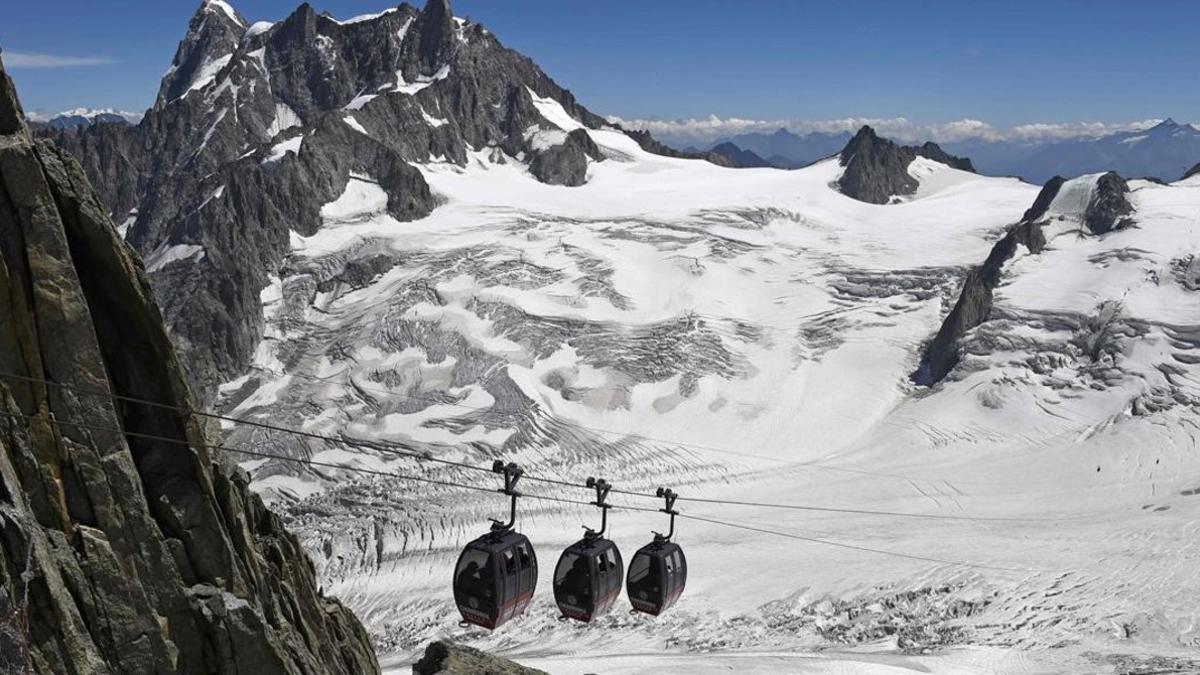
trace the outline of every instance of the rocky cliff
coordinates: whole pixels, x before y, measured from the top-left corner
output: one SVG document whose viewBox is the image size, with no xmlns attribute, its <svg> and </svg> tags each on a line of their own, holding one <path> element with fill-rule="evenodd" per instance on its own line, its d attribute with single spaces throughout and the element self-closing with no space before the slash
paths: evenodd
<svg viewBox="0 0 1200 675">
<path fill-rule="evenodd" d="M 895 196 L 913 194 L 919 186 L 918 181 L 909 174 L 908 168 L 914 159 L 919 156 L 948 165 L 957 169 L 974 172 L 970 160 L 950 155 L 930 141 L 920 146 L 899 146 L 890 140 L 879 137 L 870 126 L 863 126 L 839 154 L 839 161 L 845 169 L 838 183 L 839 190 L 844 194 L 860 201 L 878 204 L 887 204 Z"/>
<path fill-rule="evenodd" d="M 32 140 L 11 84 L 0 63 L 0 645 L 0 671 L 46 673 L 372 673 L 378 670 L 370 641 L 354 615 L 319 592 L 311 564 L 296 540 L 249 489 L 246 474 L 222 461 L 195 417 L 185 413 L 193 403 L 141 265 L 119 236 L 77 162 L 50 143 Z M 118 396 L 160 401 L 169 408 L 149 407 Z"/>
</svg>

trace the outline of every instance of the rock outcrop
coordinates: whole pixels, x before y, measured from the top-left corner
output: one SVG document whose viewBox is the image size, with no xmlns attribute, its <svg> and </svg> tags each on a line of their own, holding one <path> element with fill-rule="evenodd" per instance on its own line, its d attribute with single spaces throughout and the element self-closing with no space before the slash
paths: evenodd
<svg viewBox="0 0 1200 675">
<path fill-rule="evenodd" d="M 1023 246 L 1034 255 L 1045 249 L 1046 241 L 1040 221 L 1062 186 L 1063 179 L 1056 177 L 1045 185 L 1020 222 L 1014 226 L 994 245 L 984 263 L 968 272 L 956 304 L 943 322 L 938 332 L 925 348 L 919 367 L 912 377 L 914 383 L 923 386 L 931 386 L 946 377 L 960 360 L 959 341 L 965 333 L 988 320 L 993 308 L 993 294 L 1001 279 L 1004 265 L 1016 252 L 1018 246 Z"/>
<path fill-rule="evenodd" d="M 919 366 L 912 376 L 913 383 L 925 386 L 933 385 L 948 375 L 960 360 L 959 342 L 965 333 L 987 321 L 992 311 L 994 290 L 1000 283 L 1005 263 L 1016 253 L 1018 246 L 1023 246 L 1034 255 L 1039 253 L 1047 246 L 1042 227 L 1052 217 L 1078 219 L 1082 228 L 1096 236 L 1131 226 L 1134 207 L 1128 198 L 1129 187 L 1115 171 L 1098 176 L 1093 185 L 1083 185 L 1079 181 L 1088 181 L 1086 177 L 1072 181 L 1076 188 L 1082 188 L 1087 199 L 1081 210 L 1068 215 L 1050 212 L 1054 202 L 1068 181 L 1057 175 L 1045 184 L 1032 205 L 993 247 L 984 263 L 968 273 L 958 300 L 933 339 L 926 346 Z"/>
<path fill-rule="evenodd" d="M 863 126 L 839 154 L 839 161 L 845 169 L 838 183 L 839 190 L 848 196 L 861 201 L 877 204 L 887 204 L 895 196 L 913 194 L 919 186 L 918 181 L 909 174 L 908 167 L 916 157 L 920 156 L 965 171 L 974 171 L 969 159 L 956 157 L 944 152 L 938 145 L 928 142 L 921 146 L 900 146 L 889 140 L 879 137 L 870 126 Z"/>
<path fill-rule="evenodd" d="M 368 636 L 349 610 L 320 593 L 312 566 L 299 544 L 249 488 L 247 475 L 218 454 L 192 410 L 191 396 L 140 263 L 119 236 L 77 162 L 51 143 L 32 140 L 10 82 L 0 66 L 0 671 L 42 673 L 371 673 L 379 671 Z M 165 407 L 151 407 L 130 398 L 158 401 Z"/>
<path fill-rule="evenodd" d="M 1084 215 L 1084 224 L 1092 234 L 1100 235 L 1114 230 L 1123 229 L 1133 224 L 1133 220 L 1129 216 L 1135 209 L 1128 199 L 1129 189 L 1125 180 L 1115 172 L 1109 171 L 1098 178 Z"/>
<path fill-rule="evenodd" d="M 1200 163 L 1198 163 L 1190 169 L 1182 176 L 1181 180 L 1185 180 L 1192 177 L 1200 174 Z"/>
<path fill-rule="evenodd" d="M 414 675 L 548 675 L 543 671 L 525 667 L 509 660 L 494 656 L 473 648 L 447 641 L 435 641 L 428 645 L 423 657 L 412 668 Z"/>
<path fill-rule="evenodd" d="M 540 181 L 547 184 L 569 186 L 579 186 L 585 183 L 589 159 L 599 161 L 603 159 L 602 153 L 584 129 L 576 129 L 567 134 L 566 140 L 561 143 L 536 152 L 530 164 L 530 172 Z"/>
</svg>

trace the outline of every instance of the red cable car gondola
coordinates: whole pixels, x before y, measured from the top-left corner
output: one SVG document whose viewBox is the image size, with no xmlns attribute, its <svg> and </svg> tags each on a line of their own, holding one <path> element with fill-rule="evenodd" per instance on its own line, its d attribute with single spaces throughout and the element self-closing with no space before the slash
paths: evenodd
<svg viewBox="0 0 1200 675">
<path fill-rule="evenodd" d="M 557 564 L 553 580 L 554 595 L 563 617 L 587 622 L 609 610 L 619 596 L 624 572 L 623 561 L 618 548 L 613 541 L 603 537 L 607 522 L 607 511 L 610 507 L 605 500 L 612 486 L 602 479 L 598 480 L 589 477 L 586 486 L 596 488 L 597 500 L 592 503 L 602 509 L 602 525 L 598 532 L 587 527 L 584 538 L 565 549 Z"/>
<path fill-rule="evenodd" d="M 671 490 L 659 487 L 656 495 L 665 498 L 666 508 L 659 510 L 670 515 L 670 530 L 666 536 L 655 532 L 653 541 L 637 551 L 630 563 L 627 581 L 627 593 L 634 611 L 657 615 L 663 613 L 677 601 L 685 588 L 687 576 L 687 563 L 681 546 L 670 541 L 673 535 L 676 512 L 673 508 L 677 495 Z"/>
<path fill-rule="evenodd" d="M 495 629 L 524 612 L 531 601 L 537 582 L 537 558 L 533 547 L 527 537 L 513 530 L 516 515 L 517 483 L 523 473 L 522 469 L 514 463 L 505 464 L 497 459 L 492 470 L 505 475 L 505 486 L 502 492 L 511 497 L 511 512 L 508 524 L 492 519 L 491 531 L 467 544 L 458 560 L 453 581 L 454 598 L 465 623 Z"/>
</svg>

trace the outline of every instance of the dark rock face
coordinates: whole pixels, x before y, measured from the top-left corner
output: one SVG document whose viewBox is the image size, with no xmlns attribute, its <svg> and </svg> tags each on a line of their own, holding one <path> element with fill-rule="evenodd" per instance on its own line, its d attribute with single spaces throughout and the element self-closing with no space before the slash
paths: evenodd
<svg viewBox="0 0 1200 675">
<path fill-rule="evenodd" d="M 713 147 L 709 152 L 727 158 L 731 167 L 738 168 L 756 168 L 775 167 L 772 163 L 749 150 L 745 150 L 730 142 L 724 142 Z"/>
<path fill-rule="evenodd" d="M 1046 184 L 1020 223 L 1010 228 L 993 247 L 984 263 L 968 273 L 958 300 L 933 339 L 926 347 L 917 371 L 911 376 L 914 383 L 923 386 L 932 386 L 947 376 L 960 360 L 959 341 L 966 332 L 987 321 L 992 311 L 994 290 L 1000 283 L 1004 265 L 1016 252 L 1019 244 L 1035 255 L 1040 253 L 1045 249 L 1046 239 L 1039 222 L 1065 181 L 1057 177 Z"/>
<path fill-rule="evenodd" d="M 589 159 L 602 160 L 603 156 L 591 137 L 582 129 L 577 129 L 567 134 L 565 142 L 536 153 L 530 165 L 530 171 L 541 182 L 554 185 L 577 186 L 584 184 Z"/>
<path fill-rule="evenodd" d="M 140 263 L 121 240 L 79 165 L 64 151 L 29 136 L 9 80 L 0 63 L 0 344 L 0 372 L 15 376 L 0 377 L 0 618 L 0 669 L 44 673 L 371 673 L 379 671 L 368 636 L 349 610 L 320 594 L 312 567 L 297 541 L 249 489 L 246 474 L 217 456 L 198 419 L 182 412 L 121 401 L 112 396 L 142 397 L 184 410 L 193 407 L 188 388 Z"/>
<path fill-rule="evenodd" d="M 1128 199 L 1129 188 L 1126 182 L 1115 172 L 1109 172 L 1104 174 L 1098 179 L 1094 193 L 1086 209 L 1084 216 L 1084 224 L 1092 234 L 1100 235 L 1115 230 L 1124 228 L 1133 224 L 1133 220 L 1127 216 L 1135 211 Z"/>
<path fill-rule="evenodd" d="M 589 130 L 607 123 L 577 103 L 570 92 L 558 86 L 529 59 L 506 48 L 484 27 L 452 17 L 447 0 L 430 0 L 422 12 L 406 4 L 372 19 L 343 23 L 317 13 L 306 3 L 276 25 L 253 27 L 220 0 L 205 0 L 192 20 L 154 106 L 137 126 L 95 125 L 76 133 L 42 131 L 78 158 L 115 220 L 128 223 L 127 241 L 141 254 L 173 337 L 187 355 L 188 375 L 203 400 L 210 400 L 218 383 L 240 375 L 249 363 L 262 334 L 260 292 L 279 271 L 288 252 L 291 231 L 309 236 L 322 226 L 321 206 L 340 197 L 352 175 L 367 175 L 388 193 L 388 213 L 401 222 L 425 217 L 439 202 L 413 164 L 439 159 L 466 166 L 471 152 L 484 151 L 529 162 L 532 175 L 549 184 L 577 186 L 586 180 L 588 162 L 603 159 L 586 129 L 573 131 L 562 144 L 541 148 L 531 130 L 558 129 L 539 112 L 537 99 L 551 99 Z M 630 134 L 645 148 L 656 149 L 653 139 Z"/>
<path fill-rule="evenodd" d="M 1200 163 L 1198 163 L 1190 169 L 1182 176 L 1181 180 L 1185 180 L 1192 177 L 1196 175 L 1200 175 Z"/>
<path fill-rule="evenodd" d="M 413 675 L 548 675 L 543 671 L 525 667 L 509 660 L 493 656 L 473 648 L 447 641 L 436 641 L 429 644 L 422 659 L 413 665 Z"/>
<path fill-rule="evenodd" d="M 1043 187 L 1036 198 L 1032 206 L 1023 214 L 1022 222 L 1033 222 L 1041 220 L 1046 213 L 1061 189 L 1066 180 L 1060 176 L 1055 176 L 1048 181 Z"/>
<path fill-rule="evenodd" d="M 913 194 L 920 184 L 908 173 L 908 166 L 918 155 L 965 171 L 974 171 L 970 160 L 949 155 L 934 143 L 927 143 L 921 146 L 900 146 L 891 141 L 878 137 L 870 126 L 863 126 L 841 152 L 839 158 L 841 165 L 847 168 L 837 183 L 841 192 L 857 200 L 877 204 L 886 204 L 893 196 Z"/>
</svg>

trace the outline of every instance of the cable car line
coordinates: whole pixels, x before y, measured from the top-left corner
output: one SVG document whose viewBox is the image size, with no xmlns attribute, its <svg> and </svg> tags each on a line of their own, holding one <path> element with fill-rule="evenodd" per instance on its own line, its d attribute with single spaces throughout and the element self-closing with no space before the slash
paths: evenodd
<svg viewBox="0 0 1200 675">
<path fill-rule="evenodd" d="M 200 411 L 176 405 L 15 374 L 0 372 L 0 377 L 43 384 L 84 394 L 99 396 L 262 429 L 335 444 L 370 448 L 414 459 L 492 474 L 493 468 L 436 457 L 430 453 L 417 450 L 412 446 L 398 441 L 369 439 L 345 435 L 335 436 L 288 428 L 248 419 Z M 947 514 L 931 514 L 863 509 L 692 497 L 679 497 L 685 501 L 723 505 L 834 513 L 932 520 L 979 522 L 1066 522 L 1089 519 L 1089 516 L 1037 518 L 974 516 Z M 525 474 L 523 480 L 565 487 L 592 490 L 591 486 L 584 483 Z M 656 494 L 612 488 L 612 493 L 647 499 L 660 499 Z M 268 458 L 287 460 L 285 455 L 263 455 Z M 247 455 L 249 451 L 230 449 Z M 346 468 L 335 464 L 332 468 Z M 578 502 L 585 505 L 590 502 Z"/>
<path fill-rule="evenodd" d="M 229 452 L 256 457 L 274 459 L 310 466 L 337 469 L 357 473 L 402 479 L 442 486 L 496 494 L 496 489 L 452 481 L 433 479 L 394 472 L 346 465 L 230 447 L 216 444 L 196 443 L 182 439 L 125 430 L 117 428 L 63 420 L 52 417 L 47 419 L 28 415 L 0 411 L 0 417 L 23 420 L 27 422 L 42 421 L 61 426 L 67 426 L 163 442 L 186 447 L 198 447 Z M 1052 570 L 1029 568 L 1010 568 L 913 555 L 888 550 L 850 544 L 736 523 L 685 513 L 677 513 L 678 517 L 768 534 L 781 537 L 854 550 L 959 567 L 1022 572 L 1056 572 Z M 526 498 L 584 506 L 593 506 L 591 502 L 563 498 L 550 495 L 521 493 Z M 662 509 L 624 505 L 611 505 L 612 509 L 640 512 L 658 512 Z"/>
<path fill-rule="evenodd" d="M 1002 571 L 1028 573 L 1057 573 L 1053 570 L 1034 568 L 1016 568 L 975 563 L 966 563 L 936 558 L 879 549 L 812 537 L 776 530 L 715 519 L 707 517 L 680 513 L 679 517 L 728 527 L 767 534 L 780 537 L 821 544 L 853 550 L 887 555 L 907 559 L 955 566 Z"/>
</svg>

